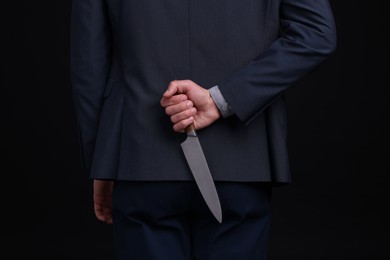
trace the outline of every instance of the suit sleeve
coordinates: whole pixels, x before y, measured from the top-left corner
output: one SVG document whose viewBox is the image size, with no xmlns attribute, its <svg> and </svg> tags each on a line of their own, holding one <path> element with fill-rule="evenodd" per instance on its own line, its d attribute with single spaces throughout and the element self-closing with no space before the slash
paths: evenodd
<svg viewBox="0 0 390 260">
<path fill-rule="evenodd" d="M 83 168 L 90 168 L 94 149 L 100 112 L 102 103 L 104 89 L 108 79 L 111 61 L 111 36 L 106 7 L 104 0 L 74 0 L 72 4 L 70 34 L 70 52 L 71 80 L 78 130 L 81 154 L 81 163 Z"/>
<path fill-rule="evenodd" d="M 226 100 L 240 120 L 248 124 L 290 86 L 314 69 L 329 55 L 336 49 L 336 31 L 332 11 L 328 1 L 326 0 L 282 0 L 280 8 L 280 36 L 258 57 L 252 62 L 229 76 L 218 84 L 220 90 Z"/>
</svg>

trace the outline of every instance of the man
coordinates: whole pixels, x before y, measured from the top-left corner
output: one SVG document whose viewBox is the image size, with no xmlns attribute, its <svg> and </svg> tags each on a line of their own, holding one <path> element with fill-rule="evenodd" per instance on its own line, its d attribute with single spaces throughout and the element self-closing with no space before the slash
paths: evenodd
<svg viewBox="0 0 390 260">
<path fill-rule="evenodd" d="M 270 199 L 272 185 L 287 184 L 291 182 L 286 144 L 286 119 L 283 92 L 322 63 L 334 51 L 336 43 L 335 28 L 331 9 L 327 0 L 242 0 L 238 1 L 198 0 L 141 1 L 125 0 L 74 0 L 72 8 L 71 39 L 71 69 L 83 168 L 87 168 L 94 183 L 95 214 L 99 220 L 113 224 L 117 259 L 266 259 L 268 233 L 270 222 Z M 180 145 L 186 139 L 185 130 L 190 124 L 195 127 L 216 186 L 222 207 L 223 220 L 220 224 L 207 208 L 195 182 Z"/>
</svg>

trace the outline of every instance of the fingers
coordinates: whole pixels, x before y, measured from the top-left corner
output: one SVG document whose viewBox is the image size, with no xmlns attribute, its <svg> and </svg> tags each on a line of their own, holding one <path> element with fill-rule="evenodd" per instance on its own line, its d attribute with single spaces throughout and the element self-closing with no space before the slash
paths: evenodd
<svg viewBox="0 0 390 260">
<path fill-rule="evenodd" d="M 112 224 L 112 210 L 111 208 L 95 202 L 94 205 L 94 209 L 96 218 L 101 221 L 110 224 Z"/>
<path fill-rule="evenodd" d="M 112 222 L 112 193 L 113 181 L 97 180 L 95 179 L 93 183 L 93 192 L 94 208 L 95 216 L 96 216 L 98 220 L 111 224 Z"/>
<path fill-rule="evenodd" d="M 105 221 L 105 216 L 103 212 L 103 206 L 95 202 L 94 205 L 94 210 L 96 218 L 101 221 Z"/>
<path fill-rule="evenodd" d="M 194 107 L 192 101 L 188 100 L 186 101 L 181 103 L 166 107 L 165 112 L 166 110 L 166 114 L 170 116 L 171 121 L 174 125 L 173 126 L 174 131 L 182 133 L 186 127 L 192 123 L 197 112 L 196 108 Z"/>
<path fill-rule="evenodd" d="M 162 107 L 166 107 L 174 105 L 185 101 L 189 99 L 188 98 L 186 95 L 182 94 L 178 94 L 170 97 L 163 97 L 160 102 L 160 103 Z"/>
<path fill-rule="evenodd" d="M 185 119 L 184 119 L 173 125 L 173 130 L 176 132 L 180 133 L 184 133 L 186 128 L 191 124 L 194 122 L 194 117 L 190 117 Z"/>
<path fill-rule="evenodd" d="M 104 208 L 103 209 L 103 213 L 105 217 L 105 222 L 108 224 L 112 224 L 112 209 L 107 207 L 106 207 Z"/>
<path fill-rule="evenodd" d="M 170 116 L 171 121 L 173 124 L 173 130 L 177 132 L 183 133 L 187 127 L 195 121 L 194 117 L 196 116 L 197 110 L 194 106 L 194 100 L 190 100 L 189 96 L 196 94 L 196 89 L 200 88 L 199 86 L 190 80 L 175 80 L 170 82 L 167 89 L 162 98 L 160 102 L 161 106 L 165 108 L 166 114 Z"/>
<path fill-rule="evenodd" d="M 175 114 L 171 116 L 171 122 L 174 124 L 180 123 L 179 122 L 190 118 L 194 116 L 196 116 L 195 115 L 197 111 L 195 108 L 191 108 L 182 112 Z"/>
<path fill-rule="evenodd" d="M 180 113 L 186 110 L 193 108 L 193 102 L 189 100 L 182 102 L 168 106 L 165 109 L 166 114 L 170 116 L 172 116 L 176 114 Z"/>
</svg>

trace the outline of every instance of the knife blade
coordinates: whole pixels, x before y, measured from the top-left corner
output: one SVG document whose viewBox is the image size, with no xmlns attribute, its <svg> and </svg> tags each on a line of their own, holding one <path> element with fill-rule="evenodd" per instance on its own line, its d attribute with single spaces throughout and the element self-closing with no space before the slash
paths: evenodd
<svg viewBox="0 0 390 260">
<path fill-rule="evenodd" d="M 222 223 L 222 213 L 221 206 L 218 194 L 216 189 L 215 184 L 210 171 L 205 157 L 193 124 L 186 128 L 187 137 L 185 141 L 181 143 L 181 146 L 188 164 L 199 189 L 208 207 L 212 213 L 219 223 Z"/>
</svg>

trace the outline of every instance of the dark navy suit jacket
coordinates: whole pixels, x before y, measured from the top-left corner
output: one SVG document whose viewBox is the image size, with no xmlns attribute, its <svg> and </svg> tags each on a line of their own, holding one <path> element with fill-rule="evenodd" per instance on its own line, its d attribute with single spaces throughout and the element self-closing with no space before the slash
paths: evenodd
<svg viewBox="0 0 390 260">
<path fill-rule="evenodd" d="M 224 97 L 235 112 L 234 116 L 219 119 L 210 126 L 198 132 L 199 138 L 212 173 L 215 180 L 240 181 L 269 181 L 287 184 L 291 180 L 286 142 L 286 114 L 283 93 L 296 82 L 313 70 L 335 50 L 336 42 L 335 26 L 331 9 L 328 0 L 90 0 L 74 0 L 72 5 L 71 28 L 71 76 L 81 149 L 82 165 L 89 170 L 90 178 L 129 180 L 192 180 L 191 174 L 179 144 L 185 140 L 185 135 L 174 132 L 169 118 L 160 105 L 160 100 L 169 82 L 175 79 L 189 79 L 206 88 L 218 85 Z"/>
</svg>

